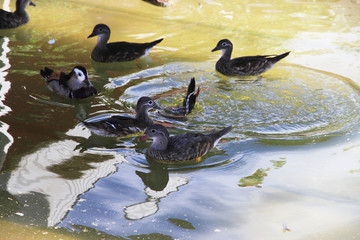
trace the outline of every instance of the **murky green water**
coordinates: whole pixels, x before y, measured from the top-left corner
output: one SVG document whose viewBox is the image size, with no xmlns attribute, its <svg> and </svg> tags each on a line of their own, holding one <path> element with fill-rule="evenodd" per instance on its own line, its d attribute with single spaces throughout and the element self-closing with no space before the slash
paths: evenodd
<svg viewBox="0 0 360 240">
<path fill-rule="evenodd" d="M 35 8 L 29 7 L 30 23 L 14 30 L 0 30 L 0 141 L 2 151 L 0 161 L 0 239 L 360 239 L 360 193 L 358 185 L 360 178 L 360 77 L 360 30 L 360 1 L 210 1 L 174 1 L 169 8 L 159 8 L 139 0 L 109 1 L 38 1 Z M 191 77 L 195 77 L 202 91 L 193 113 L 184 121 L 167 119 L 155 111 L 151 113 L 152 119 L 170 126 L 169 131 L 174 134 L 189 131 L 206 131 L 232 124 L 234 128 L 215 149 L 205 156 L 201 163 L 176 166 L 149 164 L 143 154 L 149 143 L 138 141 L 138 135 L 117 139 L 93 135 L 79 124 L 80 120 L 98 118 L 114 113 L 132 114 L 138 97 L 149 94 L 162 106 L 179 105 Z M 215 72 L 214 66 L 221 53 L 210 52 L 221 38 L 229 38 L 234 44 L 234 56 L 281 53 L 290 50 L 291 54 L 259 79 L 227 77 Z M 137 42 L 148 41 L 164 37 L 164 41 L 154 48 L 148 56 L 137 62 L 104 64 L 91 61 L 90 54 L 96 40 L 87 38 L 96 23 L 107 23 L 112 30 L 111 41 L 123 40 Z M 100 94 L 96 97 L 78 101 L 65 100 L 48 92 L 38 71 L 45 66 L 70 71 L 74 65 L 84 65 Z"/>
</svg>

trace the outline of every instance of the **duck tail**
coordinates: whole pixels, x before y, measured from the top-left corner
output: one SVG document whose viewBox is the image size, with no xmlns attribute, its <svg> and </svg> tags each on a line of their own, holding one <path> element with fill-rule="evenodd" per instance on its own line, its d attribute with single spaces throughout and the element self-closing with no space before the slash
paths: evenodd
<svg viewBox="0 0 360 240">
<path fill-rule="evenodd" d="M 218 139 L 219 138 L 230 132 L 232 130 L 232 126 L 229 126 L 221 130 L 216 132 L 217 133 L 215 133 L 217 137 L 218 135 Z"/>
<path fill-rule="evenodd" d="M 184 99 L 183 103 L 183 107 L 187 108 L 186 109 L 186 113 L 184 114 L 189 114 L 192 110 L 194 107 L 196 102 L 196 98 L 197 98 L 200 92 L 200 88 L 198 87 L 197 91 L 195 91 L 196 84 L 195 81 L 195 77 L 191 78 L 187 91 L 187 93 Z"/>
<path fill-rule="evenodd" d="M 161 42 L 163 39 L 163 38 L 156 40 L 152 42 L 149 43 L 153 46 L 154 46 Z"/>
<path fill-rule="evenodd" d="M 290 54 L 290 51 L 286 52 L 282 54 L 276 56 L 272 59 L 276 62 L 279 61 L 284 58 Z"/>
<path fill-rule="evenodd" d="M 48 81 L 51 75 L 54 71 L 52 69 L 45 67 L 43 71 L 41 68 L 40 72 L 41 76 L 45 78 L 46 81 Z"/>
<path fill-rule="evenodd" d="M 214 139 L 214 143 L 213 146 L 216 146 L 217 144 L 224 135 L 228 133 L 232 130 L 232 126 L 229 126 L 219 131 L 213 131 L 211 134 Z"/>
</svg>

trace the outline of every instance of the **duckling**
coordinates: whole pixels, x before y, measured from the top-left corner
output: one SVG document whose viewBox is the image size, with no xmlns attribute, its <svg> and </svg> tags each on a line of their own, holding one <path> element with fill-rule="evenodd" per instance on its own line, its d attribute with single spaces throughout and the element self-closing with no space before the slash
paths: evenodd
<svg viewBox="0 0 360 240">
<path fill-rule="evenodd" d="M 45 69 L 40 71 L 41 76 L 45 78 L 46 83 L 49 90 L 55 93 L 64 98 L 81 99 L 96 95 L 98 90 L 92 85 L 88 79 L 88 75 L 87 71 L 84 67 L 80 66 L 75 66 L 69 74 L 65 74 L 64 72 L 54 72 L 52 69 L 45 67 Z"/>
<path fill-rule="evenodd" d="M 276 63 L 285 57 L 289 55 L 290 51 L 279 55 L 266 55 L 248 56 L 235 58 L 231 59 L 233 47 L 232 43 L 227 39 L 223 39 L 218 42 L 216 47 L 211 51 L 213 52 L 219 50 L 223 51 L 221 58 L 217 61 L 216 66 L 216 70 L 221 73 L 228 76 L 256 76 L 261 74 L 267 71 L 273 67 Z"/>
<path fill-rule="evenodd" d="M 190 160 L 195 160 L 198 162 L 200 161 L 202 156 L 204 155 L 216 146 L 216 145 L 224 135 L 231 131 L 232 126 L 227 127 L 219 131 L 213 131 L 207 134 L 195 133 L 185 133 L 178 135 L 174 136 L 170 136 L 167 130 L 163 125 L 159 124 L 154 124 L 146 129 L 145 134 L 139 140 L 144 140 L 149 138 L 154 139 L 150 146 L 146 151 L 146 155 L 148 156 L 156 161 L 167 163 L 173 163 L 182 162 Z"/>
<path fill-rule="evenodd" d="M 97 24 L 94 28 L 92 33 L 87 37 L 90 38 L 98 35 L 97 43 L 91 54 L 92 59 L 98 62 L 116 62 L 131 61 L 147 55 L 154 46 L 159 43 L 164 39 L 162 38 L 149 43 L 137 43 L 121 42 L 117 42 L 107 43 L 110 37 L 111 30 L 107 25 L 103 24 Z"/>
<path fill-rule="evenodd" d="M 37 6 L 30 0 L 17 0 L 16 3 L 16 8 L 15 12 L 9 12 L 2 9 L 0 9 L 0 29 L 6 29 L 15 28 L 25 24 L 29 22 L 29 17 L 25 10 L 25 9 L 28 5 Z"/>
</svg>

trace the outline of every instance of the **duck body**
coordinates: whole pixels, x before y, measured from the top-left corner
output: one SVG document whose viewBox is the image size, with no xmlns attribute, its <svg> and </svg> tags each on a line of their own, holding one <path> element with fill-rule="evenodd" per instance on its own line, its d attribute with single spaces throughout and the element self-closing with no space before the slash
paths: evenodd
<svg viewBox="0 0 360 240">
<path fill-rule="evenodd" d="M 147 128 L 145 135 L 141 139 L 153 138 L 153 141 L 149 148 L 147 148 L 146 153 L 149 157 L 157 161 L 173 163 L 178 162 L 182 162 L 195 159 L 198 161 L 200 157 L 204 155 L 212 149 L 213 149 L 220 139 L 226 134 L 232 130 L 232 126 L 227 127 L 219 131 L 213 131 L 207 134 L 195 133 L 186 133 L 174 136 L 169 136 L 167 129 L 163 126 L 159 124 L 155 124 Z"/>
<path fill-rule="evenodd" d="M 87 71 L 84 67 L 80 66 L 76 66 L 68 75 L 63 72 L 54 72 L 52 69 L 45 67 L 44 70 L 40 70 L 40 74 L 45 78 L 45 81 L 49 90 L 64 98 L 81 99 L 96 95 L 98 91 L 92 85 L 88 79 L 88 75 Z"/>
<path fill-rule="evenodd" d="M 0 29 L 9 29 L 18 27 L 25 24 L 29 22 L 29 17 L 25 10 L 26 6 L 31 5 L 35 6 L 35 4 L 30 0 L 17 0 L 16 3 L 16 8 L 15 12 L 9 12 L 2 9 L 0 9 Z"/>
<path fill-rule="evenodd" d="M 174 117 L 179 116 L 181 117 L 190 114 L 194 107 L 196 102 L 196 100 L 200 92 L 200 86 L 196 91 L 196 87 L 195 78 L 193 77 L 190 81 L 187 91 L 186 95 L 181 106 L 173 107 L 169 108 L 165 108 L 164 111 L 169 117 L 174 116 Z"/>
<path fill-rule="evenodd" d="M 211 51 L 213 52 L 219 50 L 223 51 L 221 58 L 217 62 L 215 66 L 216 70 L 221 73 L 228 76 L 256 76 L 261 74 L 267 71 L 273 67 L 279 61 L 285 57 L 289 55 L 290 51 L 279 55 L 267 55 L 247 56 L 235 58 L 231 59 L 233 47 L 232 43 L 228 39 L 224 39 L 219 41 L 216 47 Z"/>
<path fill-rule="evenodd" d="M 103 24 L 97 24 L 94 28 L 92 33 L 87 37 L 90 38 L 98 35 L 98 40 L 96 45 L 91 54 L 91 58 L 96 61 L 101 62 L 115 62 L 132 61 L 147 55 L 154 46 L 162 41 L 164 39 L 159 39 L 152 42 L 146 43 L 137 43 L 121 42 L 117 42 L 107 43 L 110 37 L 110 29 L 107 25 Z"/>
<path fill-rule="evenodd" d="M 110 117 L 94 122 L 89 122 L 85 121 L 83 123 L 89 130 L 98 135 L 104 136 L 115 137 L 120 137 L 139 132 L 143 131 L 147 127 L 153 124 L 152 119 L 148 115 L 148 111 L 153 108 L 160 109 L 160 107 L 149 97 L 141 97 L 138 101 L 136 107 L 136 115 L 135 117 L 120 115 L 114 115 Z"/>
</svg>

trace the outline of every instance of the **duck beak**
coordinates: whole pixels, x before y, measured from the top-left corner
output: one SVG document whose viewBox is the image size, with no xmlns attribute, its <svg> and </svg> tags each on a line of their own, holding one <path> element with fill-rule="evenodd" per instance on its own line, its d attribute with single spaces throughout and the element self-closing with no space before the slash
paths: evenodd
<svg viewBox="0 0 360 240">
<path fill-rule="evenodd" d="M 95 36 L 97 35 L 93 32 L 86 38 L 90 38 Z"/>
<path fill-rule="evenodd" d="M 83 82 L 88 86 L 92 86 L 92 85 L 88 79 L 86 78 Z"/>
<path fill-rule="evenodd" d="M 31 1 L 29 4 L 29 5 L 34 6 L 36 6 L 36 4 L 35 4 Z"/>
<path fill-rule="evenodd" d="M 144 141 L 142 140 L 150 139 L 148 138 L 150 137 L 145 134 L 139 138 L 140 141 Z"/>
<path fill-rule="evenodd" d="M 156 109 L 160 109 L 162 108 L 155 103 L 155 106 L 152 108 Z"/>
<path fill-rule="evenodd" d="M 221 49 L 216 46 L 211 52 L 213 52 Z"/>
</svg>

